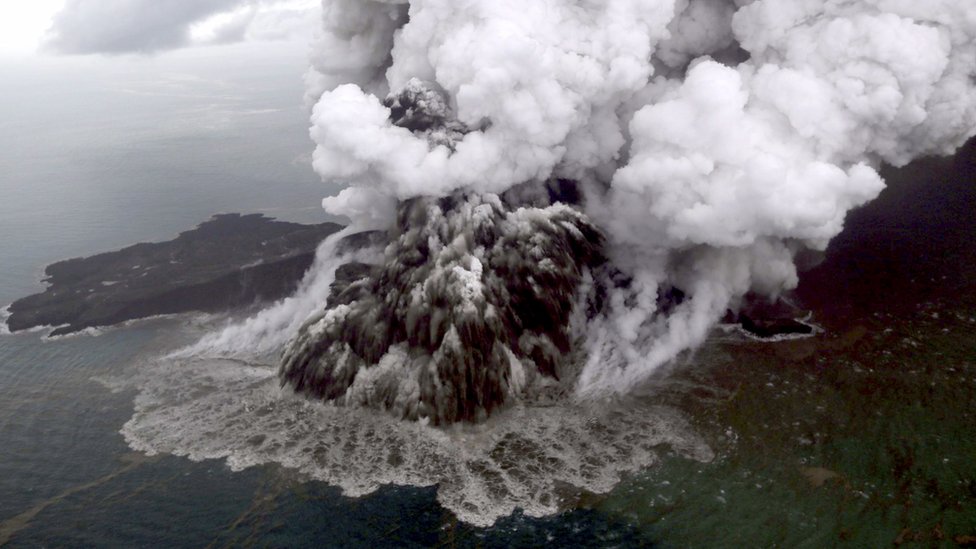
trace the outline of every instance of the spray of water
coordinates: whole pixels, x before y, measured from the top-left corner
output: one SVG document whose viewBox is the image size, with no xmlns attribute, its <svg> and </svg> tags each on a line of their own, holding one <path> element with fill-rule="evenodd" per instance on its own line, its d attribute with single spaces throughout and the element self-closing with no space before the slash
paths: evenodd
<svg viewBox="0 0 976 549">
<path fill-rule="evenodd" d="M 172 354 L 173 358 L 186 358 L 196 356 L 207 356 L 244 359 L 267 359 L 277 354 L 285 343 L 295 334 L 306 318 L 324 308 L 329 292 L 330 285 L 334 282 L 336 269 L 345 262 L 366 259 L 362 250 L 347 250 L 340 246 L 340 241 L 356 229 L 349 227 L 330 236 L 316 249 L 316 259 L 293 295 L 278 302 L 241 322 L 236 322 L 205 336 L 198 343 Z"/>
</svg>

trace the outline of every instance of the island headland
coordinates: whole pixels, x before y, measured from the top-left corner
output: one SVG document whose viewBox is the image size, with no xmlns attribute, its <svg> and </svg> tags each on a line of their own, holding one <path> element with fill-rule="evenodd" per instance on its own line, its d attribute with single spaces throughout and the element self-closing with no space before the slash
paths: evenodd
<svg viewBox="0 0 976 549">
<path fill-rule="evenodd" d="M 305 271 L 311 266 L 318 243 L 343 227 L 334 223 L 308 225 L 279 221 L 260 214 L 241 215 L 237 213 L 215 215 L 209 220 L 169 241 L 136 244 L 117 251 L 61 261 L 46 267 L 44 281 L 48 286 L 43 292 L 22 298 L 10 305 L 7 323 L 11 333 L 50 325 L 52 336 L 69 334 L 93 327 L 108 326 L 131 320 L 159 315 L 189 312 L 217 312 L 285 297 L 295 290 Z"/>
</svg>

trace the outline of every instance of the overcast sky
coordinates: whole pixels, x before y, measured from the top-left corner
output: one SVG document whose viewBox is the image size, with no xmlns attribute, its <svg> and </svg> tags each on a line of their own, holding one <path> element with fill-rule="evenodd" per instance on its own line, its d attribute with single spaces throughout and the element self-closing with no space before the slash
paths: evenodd
<svg viewBox="0 0 976 549">
<path fill-rule="evenodd" d="M 288 41 L 308 43 L 317 20 L 318 1 L 314 0 L 27 0 L 0 2 L 0 54 L 21 55 L 38 53 L 51 54 L 156 54 L 174 49 L 197 48 L 236 42 L 266 41 L 270 43 Z"/>
</svg>

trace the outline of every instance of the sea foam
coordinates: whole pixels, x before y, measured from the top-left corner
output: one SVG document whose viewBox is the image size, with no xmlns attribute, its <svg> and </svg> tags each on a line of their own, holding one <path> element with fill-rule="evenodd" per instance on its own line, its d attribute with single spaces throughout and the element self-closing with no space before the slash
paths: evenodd
<svg viewBox="0 0 976 549">
<path fill-rule="evenodd" d="M 121 431 L 131 448 L 148 453 L 170 453 L 194 460 L 224 459 L 234 471 L 261 464 L 280 464 L 304 477 L 340 487 L 347 497 L 364 496 L 384 485 L 438 486 L 437 500 L 465 522 L 484 527 L 520 508 L 529 516 L 549 515 L 570 507 L 577 492 L 606 493 L 619 483 L 623 475 L 655 465 L 665 447 L 687 458 L 708 462 L 714 455 L 705 442 L 674 409 L 652 405 L 562 402 L 548 407 L 510 407 L 482 424 L 437 428 L 422 422 L 401 421 L 381 411 L 311 401 L 280 388 L 273 366 L 223 359 L 167 358 L 147 362 L 130 383 L 139 388 L 134 414 Z"/>
</svg>

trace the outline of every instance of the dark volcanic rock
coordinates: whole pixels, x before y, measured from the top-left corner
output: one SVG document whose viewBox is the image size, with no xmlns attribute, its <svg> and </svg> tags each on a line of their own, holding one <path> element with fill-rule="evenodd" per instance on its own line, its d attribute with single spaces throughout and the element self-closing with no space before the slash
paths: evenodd
<svg viewBox="0 0 976 549">
<path fill-rule="evenodd" d="M 298 392 L 340 403 L 381 408 L 406 419 L 427 419 L 436 424 L 481 420 L 537 379 L 559 380 L 564 357 L 571 351 L 570 318 L 588 271 L 603 264 L 603 235 L 581 211 L 553 199 L 560 195 L 541 185 L 533 190 L 519 188 L 503 195 L 458 193 L 439 199 L 413 199 L 401 203 L 379 264 L 349 263 L 338 268 L 326 309 L 309 319 L 283 353 L 280 370 L 281 381 Z M 367 234 L 358 238 L 365 243 L 383 244 L 385 238 Z"/>
<path fill-rule="evenodd" d="M 384 246 L 389 243 L 389 234 L 385 231 L 374 230 L 355 233 L 344 237 L 337 244 L 336 253 L 340 255 L 370 248 Z"/>
<path fill-rule="evenodd" d="M 736 307 L 727 311 L 724 322 L 734 323 L 753 336 L 765 339 L 773 339 L 779 336 L 791 336 L 813 334 L 815 330 L 814 326 L 801 319 L 811 316 L 811 311 L 798 307 L 784 298 L 771 301 L 763 296 L 751 293 L 746 295 Z"/>
<path fill-rule="evenodd" d="M 283 297 L 292 292 L 313 260 L 317 245 L 327 236 L 342 228 L 336 224 L 304 225 L 277 221 L 259 214 L 246 215 L 229 214 L 215 216 L 210 220 L 168 242 L 137 244 L 118 251 L 58 262 L 45 268 L 47 291 L 18 300 L 11 305 L 8 325 L 12 332 L 40 326 L 59 326 L 51 335 L 71 333 L 88 327 L 112 325 L 123 321 L 157 315 L 194 311 L 212 312 Z"/>
<path fill-rule="evenodd" d="M 433 146 L 442 145 L 454 150 L 455 145 L 469 129 L 457 120 L 446 94 L 437 83 L 424 81 L 414 78 L 407 82 L 404 88 L 389 95 L 384 103 L 390 110 L 390 121 L 394 124 L 409 130 L 416 135 L 425 137 Z"/>
<path fill-rule="evenodd" d="M 809 313 L 783 300 L 771 302 L 759 296 L 747 295 L 735 316 L 735 321 L 739 323 L 744 330 L 757 337 L 764 338 L 774 338 L 778 336 L 793 335 L 805 335 L 814 333 L 814 327 L 798 319 Z"/>
<path fill-rule="evenodd" d="M 744 314 L 740 314 L 740 321 L 742 328 L 751 334 L 761 338 L 773 338 L 777 336 L 790 335 L 804 335 L 811 334 L 815 331 L 813 327 L 793 318 L 769 318 L 755 317 Z"/>
</svg>

